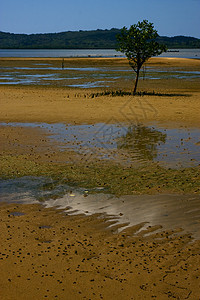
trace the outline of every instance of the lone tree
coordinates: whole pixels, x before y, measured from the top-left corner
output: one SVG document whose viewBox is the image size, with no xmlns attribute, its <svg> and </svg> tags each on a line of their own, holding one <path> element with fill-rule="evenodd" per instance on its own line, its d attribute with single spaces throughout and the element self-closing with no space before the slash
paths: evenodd
<svg viewBox="0 0 200 300">
<path fill-rule="evenodd" d="M 159 55 L 163 52 L 166 52 L 167 50 L 166 46 L 158 43 L 155 39 L 158 37 L 158 33 L 154 28 L 153 23 L 148 22 L 148 20 L 144 20 L 134 25 L 131 25 L 129 29 L 125 27 L 121 28 L 121 33 L 117 35 L 117 40 L 118 44 L 116 50 L 121 52 L 125 54 L 129 62 L 129 65 L 132 67 L 136 74 L 136 78 L 135 82 L 134 93 L 136 93 L 140 70 L 142 66 L 150 57 Z"/>
</svg>

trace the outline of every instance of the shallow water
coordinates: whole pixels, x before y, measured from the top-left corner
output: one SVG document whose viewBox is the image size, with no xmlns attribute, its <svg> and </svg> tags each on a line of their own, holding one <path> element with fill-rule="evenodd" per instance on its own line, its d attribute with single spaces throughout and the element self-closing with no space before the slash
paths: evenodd
<svg viewBox="0 0 200 300">
<path fill-rule="evenodd" d="M 62 57 L 60 58 L 67 57 L 115 57 L 119 57 L 123 56 L 123 54 L 112 49 L 0 49 L 0 57 L 52 57 Z"/>
<path fill-rule="evenodd" d="M 43 64 L 33 63 L 32 62 L 27 66 L 18 66 L 14 67 L 4 66 L 0 66 L 0 84 L 18 84 L 29 85 L 33 84 L 44 85 L 53 85 L 77 87 L 83 88 L 106 87 L 112 86 L 116 80 L 122 79 L 125 80 L 133 80 L 135 75 L 130 67 L 86 67 L 88 66 L 82 67 L 78 66 L 72 67 L 67 67 L 62 68 L 58 61 L 55 67 L 55 63 Z M 176 68 L 146 67 L 140 71 L 140 76 L 142 80 L 163 79 L 184 79 L 191 80 L 200 78 L 200 71 L 190 70 L 187 71 Z"/>
<path fill-rule="evenodd" d="M 21 212 L 13 211 L 15 212 L 10 212 L 9 215 L 15 216 L 19 217 L 17 216 L 22 216 L 25 214 Z"/>
<path fill-rule="evenodd" d="M 88 190 L 80 188 L 74 188 L 64 184 L 58 184 L 46 178 L 28 177 L 23 177 L 18 179 L 4 180 L 0 180 L 0 201 L 7 203 L 22 203 L 26 204 L 41 203 L 46 207 L 54 207 L 58 209 L 66 209 L 67 214 L 78 214 L 83 213 L 87 215 L 98 213 L 103 215 L 105 214 L 111 217 L 118 224 L 122 224 L 122 228 L 139 224 L 144 222 L 142 230 L 149 226 L 158 225 L 162 225 L 164 229 L 171 229 L 182 228 L 184 231 L 192 234 L 194 238 L 200 239 L 200 195 L 157 195 L 123 196 L 118 198 L 111 195 L 102 193 L 90 194 L 90 192 L 99 191 L 98 188 L 92 190 Z"/>
<path fill-rule="evenodd" d="M 118 52 L 113 49 L 0 49 L 0 57 L 55 57 L 61 57 L 59 58 L 68 57 L 124 57 L 124 53 Z M 177 49 L 176 52 L 169 52 L 163 53 L 159 56 L 164 57 L 168 57 L 195 58 L 200 58 L 200 49 Z"/>
<path fill-rule="evenodd" d="M 12 126 L 36 128 L 40 128 L 46 130 L 49 135 L 49 139 L 53 142 L 59 142 L 60 151 L 67 149 L 72 149 L 78 153 L 83 154 L 93 154 L 102 159 L 116 159 L 120 155 L 123 161 L 135 162 L 139 161 L 144 163 L 150 161 L 159 162 L 160 165 L 174 168 L 199 166 L 200 162 L 200 129 L 180 128 L 174 128 L 168 129 L 157 125 L 159 124 L 146 126 L 141 124 L 136 125 L 118 124 L 110 124 L 102 123 L 90 125 L 85 124 L 79 125 L 74 125 L 59 123 L 54 124 L 40 123 L 0 123 L 0 126 Z"/>
<path fill-rule="evenodd" d="M 109 87 L 108 83 L 111 81 L 96 81 L 94 82 L 89 82 L 81 84 L 70 84 L 67 86 L 75 87 L 84 88 L 88 88 L 103 87 Z"/>
</svg>

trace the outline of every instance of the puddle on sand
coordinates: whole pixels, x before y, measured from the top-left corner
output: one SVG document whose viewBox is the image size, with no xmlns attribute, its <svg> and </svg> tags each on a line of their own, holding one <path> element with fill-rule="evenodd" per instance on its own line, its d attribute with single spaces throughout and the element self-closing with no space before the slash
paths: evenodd
<svg viewBox="0 0 200 300">
<path fill-rule="evenodd" d="M 41 193 L 40 189 L 48 182 L 45 178 L 41 177 L 34 177 L 28 176 L 26 177 L 25 177 L 7 180 L 0 180 L 0 201 L 2 202 L 17 203 L 27 203 L 31 204 L 38 203 L 38 200 L 36 200 L 41 194 Z"/>
<path fill-rule="evenodd" d="M 83 213 L 87 215 L 98 213 L 104 213 L 115 219 L 117 223 L 122 224 L 129 223 L 128 227 L 145 222 L 143 229 L 149 226 L 158 225 L 162 225 L 163 229 L 169 229 L 182 228 L 185 232 L 192 233 L 195 238 L 200 238 L 200 195 L 138 195 L 124 196 L 117 198 L 113 196 L 105 194 L 88 195 L 88 198 L 78 192 L 74 192 L 75 196 L 73 198 L 69 197 L 69 194 L 64 195 L 62 198 L 54 200 L 50 199 L 43 204 L 47 207 L 55 207 L 63 209 L 71 207 L 67 211 L 68 214 L 78 214 Z"/>
<path fill-rule="evenodd" d="M 179 129 L 174 128 L 170 129 L 166 129 L 162 127 L 151 125 L 152 126 L 138 125 L 127 126 L 126 124 L 108 124 L 102 123 L 90 125 L 74 125 L 58 123 L 57 124 L 37 123 L 0 123 L 0 126 L 13 126 L 37 128 L 41 128 L 46 130 L 50 134 L 49 137 L 52 142 L 58 141 L 60 146 L 60 150 L 71 149 L 81 154 L 85 154 L 89 155 L 94 154 L 103 159 L 116 159 L 118 154 L 120 154 L 124 161 L 135 162 L 144 162 L 151 161 L 158 162 L 163 166 L 174 168 L 199 166 L 200 162 L 200 148 L 199 144 L 200 138 L 200 129 L 181 128 Z"/>
<path fill-rule="evenodd" d="M 28 70 L 36 70 L 40 71 L 51 70 L 59 70 L 64 71 L 62 70 L 83 71 L 92 71 L 90 72 L 96 71 L 100 71 L 104 70 L 104 68 L 86 67 L 63 67 L 65 68 L 59 67 L 53 67 L 48 65 L 50 64 L 35 64 L 35 66 L 43 66 L 41 67 L 11 67 L 1 67 L 2 70 L 11 70 L 9 71 L 16 70 L 21 70 L 19 71 Z M 45 66 L 47 67 L 44 67 Z M 106 71 L 106 68 L 105 69 Z"/>
<path fill-rule="evenodd" d="M 141 72 L 141 75 L 147 79 L 170 79 L 174 78 L 179 79 L 196 79 L 200 78 L 200 71 L 194 71 L 189 70 L 189 71 L 182 70 L 178 70 L 174 68 L 165 69 L 159 68 L 146 67 L 145 71 Z"/>
<path fill-rule="evenodd" d="M 56 74 L 21 74 L 15 73 L 13 74 L 5 74 L 2 76 L 0 76 L 0 84 L 22 84 L 26 85 L 33 84 L 39 84 L 42 80 L 44 84 L 49 80 L 55 80 Z"/>
<path fill-rule="evenodd" d="M 79 84 L 70 84 L 67 86 L 76 87 L 85 88 L 104 87 L 109 87 L 108 82 L 111 82 L 109 81 L 102 81 L 104 80 L 100 81 L 90 82 Z"/>
<path fill-rule="evenodd" d="M 11 212 L 10 211 L 9 216 L 11 215 L 12 216 L 21 216 L 26 215 L 24 213 L 15 211 L 16 212 Z"/>
<path fill-rule="evenodd" d="M 44 197 L 45 193 L 49 192 L 48 197 L 41 204 L 48 208 L 53 206 L 57 209 L 67 209 L 66 214 L 78 214 L 82 213 L 88 215 L 97 213 L 110 216 L 117 222 L 114 224 L 123 224 L 127 223 L 131 226 L 145 222 L 143 229 L 155 225 L 162 225 L 164 229 L 171 229 L 182 228 L 184 232 L 191 233 L 195 238 L 200 239 L 200 195 L 178 195 L 174 194 L 164 195 L 136 195 L 117 197 L 105 193 L 90 194 L 90 191 L 82 188 L 75 188 L 65 185 L 53 185 L 53 182 L 45 178 L 29 177 L 24 177 L 19 179 L 5 180 L 0 181 L 1 201 L 8 203 L 41 203 L 38 198 Z M 50 197 L 59 190 L 65 191 L 62 196 L 56 199 Z M 49 228 L 49 225 L 40 225 L 40 228 Z M 46 190 L 48 184 L 52 185 L 50 191 Z"/>
<path fill-rule="evenodd" d="M 43 85 L 58 84 L 62 86 L 67 86 L 83 88 L 108 87 L 112 84 L 115 79 L 132 80 L 134 75 L 130 67 L 107 67 L 109 66 L 101 67 L 66 67 L 62 68 L 62 65 L 46 64 L 40 64 L 34 63 L 30 66 L 0 67 L 0 72 L 3 74 L 0 77 L 0 84 L 20 84 L 24 85 L 31 84 L 35 85 L 36 84 Z M 185 71 L 180 69 L 172 68 L 163 69 L 158 67 L 147 67 L 140 71 L 142 79 L 171 79 L 171 78 L 192 80 L 200 78 L 200 72 L 192 70 Z M 79 80 L 84 79 L 84 83 Z M 72 79 L 76 80 L 73 83 Z M 76 82 L 78 79 L 79 83 Z"/>
</svg>

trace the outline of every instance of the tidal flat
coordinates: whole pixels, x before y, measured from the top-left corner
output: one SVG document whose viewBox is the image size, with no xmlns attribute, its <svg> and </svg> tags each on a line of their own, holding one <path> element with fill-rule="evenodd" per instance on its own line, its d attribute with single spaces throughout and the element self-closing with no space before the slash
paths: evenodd
<svg viewBox="0 0 200 300">
<path fill-rule="evenodd" d="M 130 70 L 125 59 L 65 59 L 64 71 L 61 67 L 61 59 L 13 59 L 0 59 L 0 67 L 4 73 L 0 87 L 1 110 L 0 115 L 0 131 L 1 141 L 0 152 L 1 200 L 0 204 L 1 234 L 0 253 L 3 279 L 0 285 L 2 299 L 27 299 L 27 294 L 31 297 L 55 299 L 111 299 L 113 295 L 117 299 L 170 299 L 199 299 L 200 258 L 199 223 L 200 183 L 199 155 L 200 143 L 200 87 L 199 82 L 200 60 L 188 59 L 157 58 L 151 59 L 139 82 L 139 92 L 150 92 L 145 95 L 130 95 L 134 75 Z M 124 95 L 115 91 L 127 91 Z"/>
</svg>

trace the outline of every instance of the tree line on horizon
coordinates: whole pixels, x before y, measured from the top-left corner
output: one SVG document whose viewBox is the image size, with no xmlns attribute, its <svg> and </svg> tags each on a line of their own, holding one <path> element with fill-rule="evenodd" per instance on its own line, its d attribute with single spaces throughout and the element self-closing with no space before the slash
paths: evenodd
<svg viewBox="0 0 200 300">
<path fill-rule="evenodd" d="M 114 28 L 108 30 L 101 30 L 101 29 L 86 31 L 69 31 L 57 33 L 33 34 L 17 34 L 4 32 L 0 31 L 0 49 L 115 49 L 117 42 L 116 35 L 120 34 L 120 29 Z M 192 37 L 180 36 L 170 37 L 162 36 L 158 36 L 157 39 L 158 42 L 166 45 L 168 49 L 180 49 L 186 48 L 191 49 L 196 48 L 200 48 L 200 39 Z"/>
</svg>

